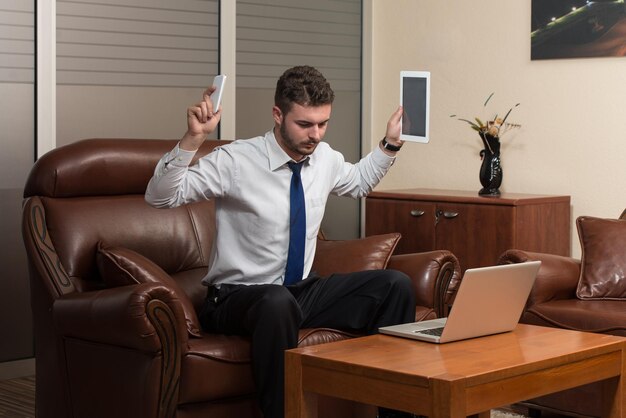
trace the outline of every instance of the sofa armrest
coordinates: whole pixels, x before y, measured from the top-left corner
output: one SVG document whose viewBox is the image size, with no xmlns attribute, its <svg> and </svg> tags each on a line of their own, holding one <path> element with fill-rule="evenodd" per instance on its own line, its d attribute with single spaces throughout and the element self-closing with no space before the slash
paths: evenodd
<svg viewBox="0 0 626 418">
<path fill-rule="evenodd" d="M 404 272 L 412 279 L 416 295 L 416 301 L 417 305 L 433 308 L 438 317 L 446 316 L 460 282 L 460 268 L 458 260 L 449 250 L 438 250 L 429 252 L 395 255 L 390 258 L 387 268 Z"/>
<path fill-rule="evenodd" d="M 163 350 L 163 340 L 167 339 L 170 344 L 178 345 L 182 351 L 187 348 L 188 338 L 182 305 L 172 290 L 165 286 L 152 283 L 147 283 L 106 289 L 98 291 L 68 294 L 56 300 L 52 308 L 56 332 L 64 337 L 70 337 L 88 341 L 124 347 L 154 353 Z"/>
<path fill-rule="evenodd" d="M 497 264 L 505 264 L 520 263 L 528 261 L 538 260 L 542 263 L 528 301 L 528 306 L 553 300 L 564 299 L 576 299 L 576 290 L 579 278 L 581 265 L 580 260 L 569 257 L 561 256 L 550 254 L 529 252 L 513 249 L 503 253 Z"/>
</svg>

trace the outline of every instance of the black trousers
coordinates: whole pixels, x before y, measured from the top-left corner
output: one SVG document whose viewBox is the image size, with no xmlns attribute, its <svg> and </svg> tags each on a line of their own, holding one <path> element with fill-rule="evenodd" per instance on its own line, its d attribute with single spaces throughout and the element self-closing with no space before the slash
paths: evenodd
<svg viewBox="0 0 626 418">
<path fill-rule="evenodd" d="M 410 278 L 403 273 L 392 270 L 374 270 L 347 274 L 336 274 L 325 278 L 311 277 L 291 286 L 269 285 L 223 285 L 218 289 L 210 287 L 204 305 L 200 313 L 200 320 L 204 329 L 209 332 L 251 336 L 252 363 L 254 379 L 258 389 L 260 406 L 265 418 L 284 418 L 284 350 L 297 347 L 299 328 L 327 327 L 370 334 L 377 333 L 378 327 L 414 321 L 415 311 L 415 297 Z"/>
</svg>

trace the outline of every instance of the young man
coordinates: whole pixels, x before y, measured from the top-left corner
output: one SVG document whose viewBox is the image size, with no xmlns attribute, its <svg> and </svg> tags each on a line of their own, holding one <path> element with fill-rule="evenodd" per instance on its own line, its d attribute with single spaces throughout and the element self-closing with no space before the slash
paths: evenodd
<svg viewBox="0 0 626 418">
<path fill-rule="evenodd" d="M 178 145 L 160 160 L 146 191 L 146 201 L 154 206 L 166 208 L 204 199 L 215 199 L 217 233 L 207 276 L 202 280 L 208 287 L 207 298 L 198 318 L 207 332 L 248 335 L 251 339 L 253 372 L 265 418 L 282 418 L 284 414 L 284 350 L 297 347 L 298 329 L 306 327 L 329 327 L 375 334 L 379 326 L 414 321 L 415 298 L 409 278 L 401 272 L 385 270 L 333 275 L 323 278 L 310 275 L 319 230 L 329 193 L 357 198 L 367 195 L 391 167 L 402 142 L 400 138 L 401 107 L 388 120 L 386 136 L 372 152 L 355 164 L 345 162 L 343 156 L 322 141 L 330 119 L 334 94 L 327 80 L 313 67 L 301 66 L 289 69 L 278 79 L 273 110 L 274 129 L 262 136 L 221 146 L 189 167 L 192 158 L 209 133 L 214 131 L 221 117 L 221 109 L 214 109 L 210 97 L 214 87 L 205 91 L 201 102 L 187 109 L 188 129 Z"/>
</svg>

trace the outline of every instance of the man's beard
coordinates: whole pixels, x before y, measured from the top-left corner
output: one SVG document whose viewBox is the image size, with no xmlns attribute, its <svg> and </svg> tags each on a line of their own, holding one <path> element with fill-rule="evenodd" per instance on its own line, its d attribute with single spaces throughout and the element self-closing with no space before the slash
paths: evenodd
<svg viewBox="0 0 626 418">
<path fill-rule="evenodd" d="M 297 142 L 293 140 L 293 138 L 289 135 L 284 124 L 285 123 L 281 124 L 279 129 L 284 145 L 292 151 L 297 153 L 301 155 L 308 155 L 312 154 L 316 147 L 317 143 L 310 141 L 305 142 L 303 145 L 312 144 L 314 145 L 313 149 L 304 148 L 302 149 L 299 148 Z"/>
</svg>

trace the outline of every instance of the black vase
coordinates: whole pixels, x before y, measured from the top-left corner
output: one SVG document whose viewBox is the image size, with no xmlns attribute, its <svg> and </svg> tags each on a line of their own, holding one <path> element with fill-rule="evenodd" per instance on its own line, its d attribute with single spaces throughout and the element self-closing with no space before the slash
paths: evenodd
<svg viewBox="0 0 626 418">
<path fill-rule="evenodd" d="M 503 176 L 500 158 L 500 144 L 499 137 L 493 136 L 483 132 L 479 132 L 485 148 L 480 153 L 482 161 L 479 176 L 480 181 L 483 188 L 479 191 L 479 195 L 484 196 L 500 196 L 499 186 L 500 188 Z"/>
</svg>

